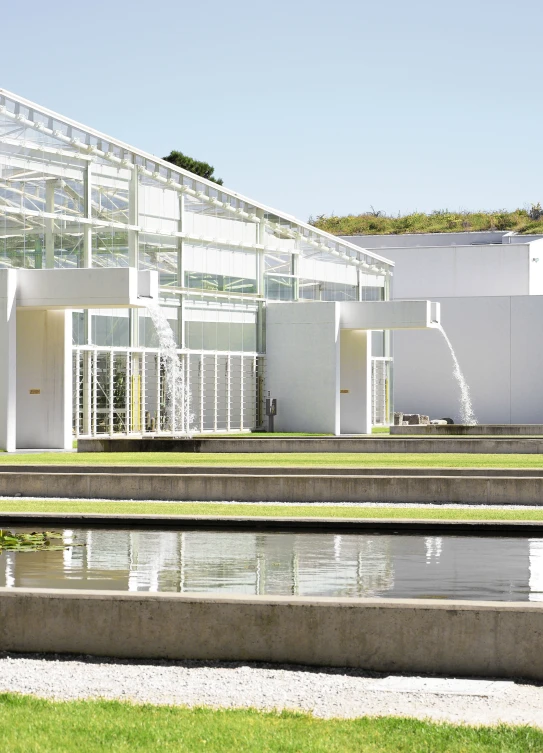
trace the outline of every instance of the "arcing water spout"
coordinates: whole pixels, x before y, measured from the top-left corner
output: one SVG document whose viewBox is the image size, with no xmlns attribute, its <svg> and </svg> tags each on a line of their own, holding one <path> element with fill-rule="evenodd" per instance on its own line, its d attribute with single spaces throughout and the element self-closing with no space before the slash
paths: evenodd
<svg viewBox="0 0 543 753">
<path fill-rule="evenodd" d="M 452 345 L 442 326 L 438 326 L 448 346 L 454 365 L 453 374 L 459 386 L 461 395 L 460 398 L 460 411 L 462 424 L 467 425 L 477 425 L 478 422 L 473 410 L 469 388 L 462 371 Z"/>
<path fill-rule="evenodd" d="M 166 402 L 166 418 L 173 434 L 178 435 L 190 435 L 191 417 L 189 411 L 190 397 L 186 388 L 184 372 L 178 356 L 174 334 L 163 311 L 157 303 L 150 300 L 146 305 L 158 336 L 160 351 L 160 356 L 164 365 Z"/>
</svg>

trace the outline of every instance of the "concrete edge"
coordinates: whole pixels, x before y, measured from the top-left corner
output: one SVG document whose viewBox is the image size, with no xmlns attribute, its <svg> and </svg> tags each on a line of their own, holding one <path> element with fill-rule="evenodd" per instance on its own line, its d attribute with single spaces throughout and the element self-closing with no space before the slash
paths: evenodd
<svg viewBox="0 0 543 753">
<path fill-rule="evenodd" d="M 338 453 L 386 453 L 390 452 L 433 453 L 437 452 L 506 454 L 543 453 L 543 438 L 530 436 L 516 437 L 481 437 L 450 436 L 446 437 L 416 436 L 389 436 L 385 437 L 373 436 L 352 438 L 347 436 L 322 438 L 263 438 L 227 439 L 222 438 L 197 440 L 187 439 L 91 439 L 78 441 L 78 453 L 152 452 L 203 453 Z"/>
<path fill-rule="evenodd" d="M 0 652 L 76 654 L 137 659 L 239 661 L 318 666 L 357 667 L 380 672 L 402 672 L 468 676 L 543 679 L 543 655 L 540 648 L 543 631 L 543 603 L 393 599 L 199 594 L 0 588 Z"/>
<path fill-rule="evenodd" d="M 257 605 L 272 604 L 295 606 L 300 605 L 317 606 L 321 605 L 347 608 L 360 606 L 379 609 L 425 609 L 433 611 L 476 611 L 480 610 L 493 611 L 499 610 L 517 612 L 531 611 L 543 613 L 543 602 L 530 602 L 469 600 L 389 598 L 365 597 L 338 597 L 316 596 L 227 594 L 202 592 L 181 593 L 177 592 L 134 592 L 110 590 L 0 587 L 0 598 L 28 597 L 46 599 L 54 598 L 63 600 L 78 599 L 110 602 L 114 600 L 131 601 L 176 601 L 204 603 L 239 604 Z"/>
<path fill-rule="evenodd" d="M 512 521 L 490 520 L 486 521 L 425 519 L 365 518 L 311 518 L 289 517 L 188 515 L 111 514 L 103 513 L 0 513 L 0 524 L 23 525 L 41 523 L 63 525 L 83 524 L 102 528 L 131 526 L 145 528 L 190 528 L 207 529 L 292 531 L 296 530 L 330 532 L 345 531 L 352 533 L 367 531 L 376 531 L 400 533 L 434 532 L 478 536 L 508 535 L 521 536 L 543 533 L 543 521 Z"/>
<path fill-rule="evenodd" d="M 256 475 L 269 476 L 351 476 L 355 477 L 378 476 L 401 476 L 408 477 L 413 476 L 498 477 L 538 478 L 543 477 L 543 468 L 496 468 L 476 467 L 472 468 L 434 467 L 397 467 L 301 466 L 233 466 L 145 465 L 141 466 L 127 465 L 76 465 L 54 464 L 41 465 L 23 464 L 0 464 L 0 473 L 41 474 L 92 474 L 159 475 L 194 476 L 211 475 L 246 476 Z"/>
</svg>

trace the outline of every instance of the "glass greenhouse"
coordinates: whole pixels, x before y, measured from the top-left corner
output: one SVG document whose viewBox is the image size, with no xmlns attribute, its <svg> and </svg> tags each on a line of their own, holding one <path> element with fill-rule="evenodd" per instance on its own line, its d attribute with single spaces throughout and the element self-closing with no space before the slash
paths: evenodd
<svg viewBox="0 0 543 753">
<path fill-rule="evenodd" d="M 101 134 L 0 89 L 0 268 L 48 269 L 129 267 L 158 271 L 161 306 L 173 330 L 185 378 L 190 417 L 183 431 L 230 432 L 254 429 L 264 423 L 263 403 L 266 392 L 266 301 L 388 301 L 392 264 L 378 255 L 320 231 L 314 227 Z M 146 434 L 172 433 L 165 409 L 164 366 L 155 329 L 146 308 L 74 310 L 72 314 L 73 350 L 73 430 L 76 437 L 133 433 Z M 388 338 L 384 332 L 372 333 L 373 423 L 387 423 L 389 416 L 388 389 L 390 358 Z"/>
</svg>

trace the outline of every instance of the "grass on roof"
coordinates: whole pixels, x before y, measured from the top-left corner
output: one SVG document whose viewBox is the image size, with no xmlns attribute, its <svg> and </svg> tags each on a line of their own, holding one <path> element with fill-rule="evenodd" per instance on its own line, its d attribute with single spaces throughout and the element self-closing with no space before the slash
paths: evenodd
<svg viewBox="0 0 543 753">
<path fill-rule="evenodd" d="M 309 223 L 320 229 L 335 235 L 353 235 L 462 232 L 477 231 L 512 231 L 523 234 L 543 234 L 543 209 L 537 204 L 528 209 L 484 211 L 461 211 L 437 210 L 429 213 L 417 212 L 395 216 L 390 216 L 378 211 L 365 212 L 357 215 L 337 216 L 323 214 L 311 219 Z"/>
</svg>

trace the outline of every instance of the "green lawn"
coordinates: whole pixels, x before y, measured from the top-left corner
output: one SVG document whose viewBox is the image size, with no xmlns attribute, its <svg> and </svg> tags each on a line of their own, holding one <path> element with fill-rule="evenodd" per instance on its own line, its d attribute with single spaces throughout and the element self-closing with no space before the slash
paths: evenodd
<svg viewBox="0 0 543 753">
<path fill-rule="evenodd" d="M 331 518 L 343 518 L 370 519 L 377 518 L 443 520 L 464 520 L 543 521 L 543 509 L 532 510 L 432 508 L 408 508 L 387 506 L 371 507 L 328 505 L 294 504 L 276 504 L 264 505 L 256 503 L 244 503 L 226 504 L 222 503 L 104 501 L 40 500 L 28 500 L 22 499 L 0 500 L 0 513 L 26 512 L 31 513 L 95 513 L 115 515 L 127 514 L 152 515 L 189 515 L 196 516 L 209 515 L 229 517 L 236 516 Z"/>
<path fill-rule="evenodd" d="M 109 701 L 52 702 L 26 696 L 3 694 L 0 698 L 0 718 L 2 725 L 2 750 L 11 753 L 61 753 L 84 752 L 132 753 L 140 751 L 223 753 L 230 750 L 239 753 L 431 753 L 530 753 L 543 750 L 543 732 L 529 727 L 472 727 L 424 722 L 412 719 L 365 717 L 353 720 L 324 720 L 297 713 L 264 713 L 251 710 L 214 710 L 206 708 L 191 709 L 165 706 L 139 705 Z"/>
<path fill-rule="evenodd" d="M 462 453 L 187 453 L 150 452 L 146 453 L 50 453 L 29 454 L 5 453 L 0 455 L 0 464 L 42 465 L 115 465 L 138 466 L 154 465 L 159 466 L 225 466 L 279 467 L 303 466 L 326 467 L 363 467 L 386 468 L 392 467 L 463 468 L 543 468 L 543 455 L 533 454 L 484 454 Z"/>
</svg>

